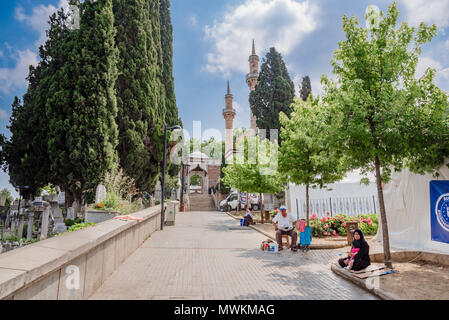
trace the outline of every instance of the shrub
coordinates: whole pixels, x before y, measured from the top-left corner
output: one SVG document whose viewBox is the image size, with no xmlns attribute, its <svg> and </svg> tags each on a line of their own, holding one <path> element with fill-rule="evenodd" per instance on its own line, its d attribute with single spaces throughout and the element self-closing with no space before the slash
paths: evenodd
<svg viewBox="0 0 449 320">
<path fill-rule="evenodd" d="M 76 223 L 74 224 L 79 224 L 84 222 L 84 219 L 79 218 L 78 216 L 77 218 L 75 218 L 74 222 Z"/>
<path fill-rule="evenodd" d="M 330 212 L 326 217 L 318 218 L 315 213 L 311 216 L 311 220 L 310 224 L 312 228 L 312 234 L 314 237 L 347 236 L 346 222 L 359 222 L 359 229 L 366 235 L 373 235 L 377 234 L 378 226 L 378 216 L 374 214 L 359 215 L 355 217 L 349 217 L 345 215 L 338 215 L 334 217 L 330 217 Z"/>
<path fill-rule="evenodd" d="M 67 227 L 69 228 L 75 224 L 75 221 L 71 219 L 66 219 L 64 222 L 66 226 Z"/>
<path fill-rule="evenodd" d="M 108 192 L 106 198 L 104 202 L 104 207 L 107 209 L 111 209 L 118 208 L 120 204 L 120 197 L 114 192 Z"/>
<path fill-rule="evenodd" d="M 72 232 L 84 229 L 91 226 L 95 225 L 95 223 L 88 222 L 84 222 L 82 223 L 77 223 L 73 225 L 68 229 L 66 233 Z"/>
</svg>

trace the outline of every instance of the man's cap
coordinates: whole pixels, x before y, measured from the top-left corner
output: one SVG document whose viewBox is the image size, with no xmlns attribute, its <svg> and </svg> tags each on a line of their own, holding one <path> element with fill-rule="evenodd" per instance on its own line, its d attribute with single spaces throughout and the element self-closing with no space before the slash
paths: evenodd
<svg viewBox="0 0 449 320">
<path fill-rule="evenodd" d="M 286 206 L 281 206 L 280 208 L 281 212 L 283 210 L 287 210 Z"/>
</svg>

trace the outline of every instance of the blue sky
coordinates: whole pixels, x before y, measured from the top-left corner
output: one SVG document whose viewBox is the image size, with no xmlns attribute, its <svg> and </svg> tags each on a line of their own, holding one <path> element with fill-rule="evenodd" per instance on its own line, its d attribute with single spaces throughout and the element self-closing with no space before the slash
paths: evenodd
<svg viewBox="0 0 449 320">
<path fill-rule="evenodd" d="M 245 76 L 248 71 L 248 58 L 251 48 L 251 39 L 255 39 L 258 54 L 262 57 L 270 46 L 274 46 L 283 54 L 291 76 L 297 85 L 305 74 L 311 76 L 314 93 L 320 93 L 319 79 L 322 74 L 330 74 L 331 68 L 329 62 L 339 41 L 343 39 L 341 20 L 343 14 L 356 15 L 362 22 L 366 7 L 372 3 L 384 11 L 392 1 L 380 0 L 237 0 L 172 0 L 172 17 L 174 28 L 174 66 L 175 86 L 180 114 L 187 129 L 192 132 L 192 121 L 202 121 L 202 130 L 213 128 L 224 130 L 222 114 L 227 79 L 231 84 L 231 90 L 234 95 L 234 107 L 239 111 L 234 125 L 241 127 L 249 127 L 248 87 L 245 82 Z M 0 132 L 9 135 L 6 127 L 11 111 L 10 105 L 15 95 L 22 96 L 26 89 L 25 79 L 29 64 L 37 64 L 37 45 L 44 43 L 46 23 L 49 15 L 59 7 L 66 5 L 66 0 L 9 0 L 0 2 Z M 422 73 L 429 65 L 437 70 L 437 82 L 443 90 L 449 91 L 449 0 L 399 0 L 400 19 L 415 25 L 422 21 L 431 24 L 435 23 L 440 28 L 438 37 L 424 49 L 418 72 Z M 7 174 L 0 173 L 0 188 L 9 187 Z"/>
</svg>

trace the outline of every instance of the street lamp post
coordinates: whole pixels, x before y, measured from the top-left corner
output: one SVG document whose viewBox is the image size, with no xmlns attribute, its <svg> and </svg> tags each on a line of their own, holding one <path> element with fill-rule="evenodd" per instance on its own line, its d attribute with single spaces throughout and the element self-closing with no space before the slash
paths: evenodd
<svg viewBox="0 0 449 320">
<path fill-rule="evenodd" d="M 161 199 L 161 230 L 163 230 L 165 217 L 165 206 L 164 202 L 165 198 L 165 183 L 166 163 L 167 139 L 167 132 L 170 131 L 183 129 L 179 126 L 169 127 L 168 129 L 166 123 L 164 126 L 164 145 L 163 166 L 162 174 Z"/>
</svg>

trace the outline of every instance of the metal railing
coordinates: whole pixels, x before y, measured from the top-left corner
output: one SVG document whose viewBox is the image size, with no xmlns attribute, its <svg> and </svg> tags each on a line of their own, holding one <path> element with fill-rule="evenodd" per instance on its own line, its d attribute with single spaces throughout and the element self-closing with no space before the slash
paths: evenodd
<svg viewBox="0 0 449 320">
<path fill-rule="evenodd" d="M 315 214 L 320 218 L 327 215 L 334 216 L 341 214 L 349 216 L 356 216 L 362 214 L 378 214 L 377 196 L 372 196 L 370 197 L 335 198 L 319 199 L 310 199 L 310 215 Z M 296 199 L 295 204 L 293 204 L 293 209 L 296 214 L 298 219 L 302 219 L 306 217 L 306 201 L 301 199 Z"/>
</svg>

